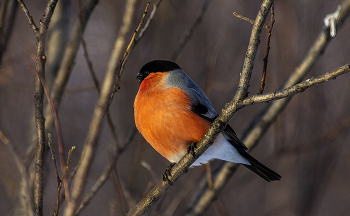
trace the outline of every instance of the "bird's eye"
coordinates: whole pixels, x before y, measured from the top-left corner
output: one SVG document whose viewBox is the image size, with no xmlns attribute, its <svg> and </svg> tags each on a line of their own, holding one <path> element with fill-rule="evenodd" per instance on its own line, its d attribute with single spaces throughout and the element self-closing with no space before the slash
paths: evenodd
<svg viewBox="0 0 350 216">
<path fill-rule="evenodd" d="M 145 73 L 145 76 L 147 76 L 151 73 L 149 71 L 145 71 L 144 75 Z"/>
</svg>

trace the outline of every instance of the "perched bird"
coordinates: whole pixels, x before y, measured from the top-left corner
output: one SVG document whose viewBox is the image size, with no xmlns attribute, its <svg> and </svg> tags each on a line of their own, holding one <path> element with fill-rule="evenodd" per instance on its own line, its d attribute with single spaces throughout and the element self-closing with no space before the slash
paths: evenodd
<svg viewBox="0 0 350 216">
<path fill-rule="evenodd" d="M 144 65 L 136 77 L 140 82 L 140 87 L 134 103 L 134 113 L 136 126 L 145 139 L 150 143 L 155 150 L 172 163 L 178 162 L 187 152 L 189 146 L 193 143 L 198 142 L 218 115 L 215 111 L 209 99 L 199 87 L 185 73 L 176 63 L 164 60 L 154 60 Z M 247 148 L 238 138 L 233 129 L 228 124 L 225 129 L 220 133 L 214 142 L 192 165 L 193 166 L 204 164 L 213 159 L 219 159 L 242 164 L 263 178 L 267 181 L 279 180 L 281 176 L 272 170 L 260 163 L 246 152 Z"/>
</svg>

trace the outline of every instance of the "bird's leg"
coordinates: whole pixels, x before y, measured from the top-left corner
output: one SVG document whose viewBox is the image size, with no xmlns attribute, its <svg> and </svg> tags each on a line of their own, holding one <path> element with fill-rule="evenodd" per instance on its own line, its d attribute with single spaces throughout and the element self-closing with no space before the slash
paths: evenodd
<svg viewBox="0 0 350 216">
<path fill-rule="evenodd" d="M 169 176 L 171 176 L 171 171 L 172 167 L 177 163 L 172 163 L 166 168 L 165 172 L 162 177 L 163 181 L 165 181 L 169 184 L 171 185 L 172 184 L 169 180 Z"/>
<path fill-rule="evenodd" d="M 187 153 L 190 154 L 195 158 L 196 158 L 195 152 L 194 151 L 196 147 L 197 142 L 192 142 L 187 148 Z"/>
</svg>

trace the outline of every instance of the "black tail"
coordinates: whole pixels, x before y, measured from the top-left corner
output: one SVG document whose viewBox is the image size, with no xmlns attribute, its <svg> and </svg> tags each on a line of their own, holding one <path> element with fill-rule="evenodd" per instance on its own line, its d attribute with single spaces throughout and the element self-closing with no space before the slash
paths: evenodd
<svg viewBox="0 0 350 216">
<path fill-rule="evenodd" d="M 245 154 L 240 153 L 249 161 L 251 165 L 243 164 L 246 167 L 264 179 L 269 182 L 271 181 L 280 180 L 282 177 L 277 173 L 267 167 L 248 154 L 247 152 L 244 152 Z"/>
</svg>

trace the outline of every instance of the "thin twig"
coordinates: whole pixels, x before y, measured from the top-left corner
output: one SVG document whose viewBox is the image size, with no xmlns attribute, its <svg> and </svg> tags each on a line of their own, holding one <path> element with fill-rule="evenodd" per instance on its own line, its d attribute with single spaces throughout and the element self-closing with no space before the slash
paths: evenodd
<svg viewBox="0 0 350 216">
<path fill-rule="evenodd" d="M 50 149 L 52 157 L 54 164 L 56 175 L 57 181 L 59 186 L 60 182 L 61 184 L 61 179 L 60 179 L 58 170 L 56 161 L 54 149 L 53 150 L 52 143 L 51 135 L 52 134 L 48 133 L 48 145 Z"/>
<path fill-rule="evenodd" d="M 254 21 L 248 18 L 238 14 L 235 12 L 233 12 L 233 15 L 236 16 L 236 17 L 249 22 L 252 24 L 254 24 Z M 270 27 L 266 25 L 263 25 L 264 28 L 269 29 Z"/>
<path fill-rule="evenodd" d="M 21 178 L 24 184 L 24 187 L 25 193 L 23 194 L 27 210 L 26 212 L 29 216 L 33 216 L 34 211 L 33 210 L 31 198 L 32 197 L 29 184 L 29 178 L 27 174 L 26 169 L 23 162 L 18 155 L 15 150 L 8 137 L 0 130 L 0 140 L 8 147 L 10 152 L 16 163 L 18 169 L 22 177 L 23 178 Z"/>
<path fill-rule="evenodd" d="M 263 60 L 264 61 L 263 72 L 260 89 L 259 90 L 258 94 L 262 94 L 265 86 L 265 84 L 267 69 L 268 59 L 270 47 L 270 42 L 273 26 L 275 22 L 274 15 L 274 3 L 271 7 L 271 26 L 267 29 L 269 30 L 268 35 L 267 41 L 266 54 Z"/>
<path fill-rule="evenodd" d="M 82 37 L 82 46 L 84 51 L 84 55 L 91 75 L 93 79 L 95 87 L 99 94 L 100 94 L 100 87 L 99 82 L 97 78 L 96 74 L 93 68 L 92 62 L 88 54 L 88 53 L 85 40 Z M 107 121 L 111 131 L 116 148 L 118 148 L 119 142 L 118 143 L 118 138 L 116 128 L 113 122 L 111 114 L 108 110 L 107 112 Z"/>
<path fill-rule="evenodd" d="M 68 41 L 67 46 L 54 83 L 51 90 L 51 96 L 54 102 L 56 110 L 58 110 L 70 76 L 75 64 L 76 58 L 81 41 L 84 32 L 91 15 L 97 4 L 100 0 L 87 0 L 80 11 L 76 21 L 74 25 Z M 47 107 L 45 110 L 46 122 L 45 126 L 47 131 L 50 132 L 54 125 L 54 121 L 50 113 L 50 108 Z"/>
<path fill-rule="evenodd" d="M 149 17 L 143 28 L 141 29 L 139 34 L 138 35 L 135 40 L 135 46 L 138 43 L 148 29 L 148 28 L 154 17 L 157 10 L 157 9 L 162 1 L 163 0 L 158 0 L 157 3 L 154 4 L 153 9 L 150 16 Z"/>
<path fill-rule="evenodd" d="M 60 179 L 58 170 L 55 156 L 54 150 L 52 146 L 51 134 L 49 132 L 48 135 L 48 145 L 51 151 L 52 158 L 54 163 L 56 175 L 58 185 L 57 183 L 57 190 L 56 207 L 57 205 L 56 209 L 56 213 L 53 215 L 57 216 L 58 215 L 59 205 L 59 199 L 61 183 L 62 183 L 61 179 Z"/>
<path fill-rule="evenodd" d="M 71 160 L 71 155 L 73 151 L 75 148 L 75 146 L 74 146 L 70 149 L 72 150 L 69 150 L 68 154 L 67 165 L 63 173 L 62 181 L 61 182 L 58 187 L 57 191 L 57 195 L 56 210 L 54 216 L 58 216 L 59 206 L 60 208 L 60 202 L 59 197 L 62 185 L 62 182 L 66 181 L 65 180 L 66 177 L 67 179 L 67 174 L 68 170 Z"/>
<path fill-rule="evenodd" d="M 253 121 L 253 122 L 248 135 L 243 137 L 242 140 L 249 149 L 253 149 L 272 123 L 276 120 L 277 116 L 285 109 L 292 97 L 288 97 L 271 103 L 263 113 L 258 115 L 259 121 Z M 306 76 L 312 67 L 322 54 L 329 43 L 332 39 L 329 34 L 329 28 L 322 30 L 322 31 L 316 40 L 306 56 L 300 64 L 290 76 L 283 86 L 285 88 L 295 85 Z M 217 187 L 209 191 L 204 188 L 205 192 L 196 198 L 196 200 L 188 209 L 189 215 L 201 215 L 210 204 L 215 199 L 225 186 L 239 165 L 231 163 L 226 163 L 221 169 L 221 170 L 214 182 Z M 345 0 L 342 5 L 337 21 L 337 27 L 340 29 L 350 14 L 350 0 Z M 203 190 L 203 186 L 202 188 L 198 190 Z"/>
<path fill-rule="evenodd" d="M 196 157 L 200 157 L 204 152 L 214 141 L 219 133 L 225 128 L 227 123 L 238 110 L 242 108 L 241 101 L 247 96 L 248 92 L 249 83 L 256 54 L 260 39 L 260 34 L 273 0 L 265 0 L 262 4 L 253 27 L 247 53 L 237 92 L 234 98 L 225 108 L 209 128 L 209 129 L 197 144 L 197 148 L 194 149 L 194 153 Z M 148 196 L 141 200 L 127 215 L 141 215 L 148 211 L 160 198 L 164 193 L 162 188 L 169 189 L 172 184 L 182 175 L 187 172 L 188 169 L 195 159 L 191 154 L 187 154 L 173 167 L 172 167 L 168 181 L 162 181 L 162 185 L 157 185 L 148 195 Z"/>
<path fill-rule="evenodd" d="M 68 187 L 68 182 L 66 177 L 65 176 L 66 174 L 65 169 L 65 163 L 64 146 L 62 132 L 60 123 L 57 112 L 56 112 L 54 104 L 52 99 L 45 81 L 45 78 L 40 74 L 35 71 L 41 82 L 46 96 L 51 110 L 52 115 L 54 120 L 57 137 L 59 150 L 60 165 L 62 174 L 63 174 L 62 179 L 65 190 L 65 197 L 69 200 L 70 197 Z"/>
<path fill-rule="evenodd" d="M 176 60 L 184 47 L 191 37 L 192 37 L 193 33 L 196 29 L 201 23 L 205 13 L 207 10 L 210 0 L 204 0 L 204 3 L 196 19 L 193 23 L 185 32 L 180 40 L 179 44 L 177 46 L 171 55 L 170 59 L 174 61 L 176 61 Z"/>
<path fill-rule="evenodd" d="M 45 128 L 45 119 L 43 113 L 43 100 L 44 90 L 40 76 L 40 74 L 44 80 L 45 72 L 45 65 L 46 61 L 45 50 L 46 35 L 49 24 L 58 0 L 50 0 L 47 4 L 44 14 L 40 22 L 40 29 L 37 28 L 28 10 L 22 0 L 18 0 L 18 4 L 19 3 L 36 37 L 37 42 L 36 63 L 36 72 L 37 76 L 35 84 L 36 88 L 35 93 L 35 120 L 36 128 L 38 139 L 38 145 L 36 157 L 35 181 L 34 186 L 34 205 L 35 211 L 37 216 L 43 216 L 43 198 L 44 182 L 43 178 L 44 172 L 43 168 L 45 152 L 46 139 Z"/>
<path fill-rule="evenodd" d="M 18 0 L 18 2 L 21 7 L 21 8 L 25 15 L 35 35 L 38 36 L 39 34 L 39 30 L 36 25 L 26 6 L 22 0 Z"/>
<path fill-rule="evenodd" d="M 120 88 L 121 76 L 124 69 L 124 66 L 128 58 L 130 53 L 131 53 L 135 46 L 136 37 L 140 29 L 144 22 L 144 19 L 147 13 L 148 8 L 150 4 L 150 2 L 148 2 L 145 9 L 144 13 L 138 26 L 134 33 L 130 42 L 122 58 L 119 62 L 119 63 L 114 65 L 115 68 L 112 69 L 117 70 L 117 78 L 116 83 L 114 87 L 114 91 L 111 93 L 109 103 L 107 109 L 108 112 L 109 108 L 109 107 L 111 104 L 115 94 Z"/>
<path fill-rule="evenodd" d="M 315 78 L 311 78 L 305 81 L 295 85 L 282 90 L 276 91 L 273 92 L 260 95 L 254 95 L 247 98 L 243 101 L 242 105 L 244 106 L 251 105 L 257 103 L 259 103 L 268 102 L 272 100 L 276 100 L 294 95 L 294 94 L 299 93 L 304 91 L 308 88 L 315 85 L 323 83 L 336 78 L 337 77 L 343 74 L 350 72 L 350 64 L 347 64 L 335 70 L 322 75 Z"/>
</svg>

